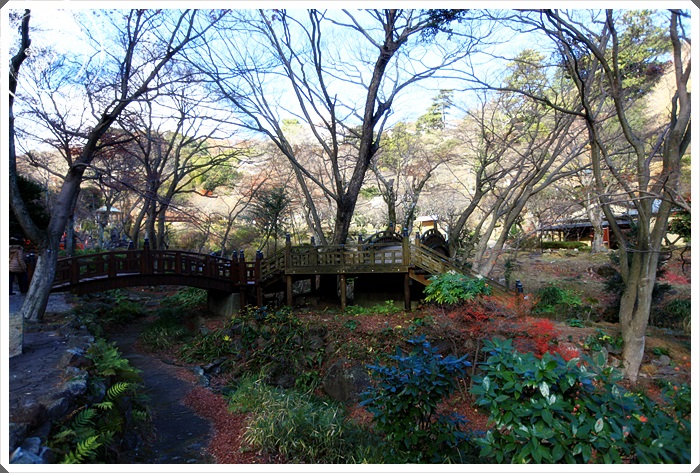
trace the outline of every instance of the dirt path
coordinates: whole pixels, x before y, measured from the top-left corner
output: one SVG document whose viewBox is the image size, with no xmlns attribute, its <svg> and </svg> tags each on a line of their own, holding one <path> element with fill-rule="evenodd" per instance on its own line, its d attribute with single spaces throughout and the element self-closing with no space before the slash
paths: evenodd
<svg viewBox="0 0 700 473">
<path fill-rule="evenodd" d="M 155 431 L 155 440 L 150 446 L 141 451 L 133 451 L 125 461 L 129 463 L 171 463 L 175 464 L 192 463 L 213 463 L 213 459 L 204 451 L 211 437 L 211 426 L 207 421 L 198 416 L 180 401 L 195 387 L 196 383 L 184 380 L 188 373 L 186 369 L 165 363 L 156 357 L 139 353 L 134 347 L 140 329 L 140 325 L 132 325 L 109 338 L 115 342 L 124 357 L 128 359 L 132 365 L 142 371 L 142 375 L 150 400 Z"/>
</svg>

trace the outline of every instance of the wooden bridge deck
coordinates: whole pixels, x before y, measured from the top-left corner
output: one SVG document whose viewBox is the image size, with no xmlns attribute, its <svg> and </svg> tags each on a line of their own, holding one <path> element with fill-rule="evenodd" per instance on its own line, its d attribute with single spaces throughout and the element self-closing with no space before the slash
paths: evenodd
<svg viewBox="0 0 700 473">
<path fill-rule="evenodd" d="M 143 249 L 116 251 L 59 259 L 52 291 L 72 291 L 79 294 L 142 285 L 182 285 L 229 293 L 240 292 L 242 297 L 252 289 L 260 306 L 262 290 L 276 282 L 284 281 L 287 295 L 287 304 L 292 305 L 292 280 L 315 275 L 336 275 L 340 277 L 341 306 L 345 305 L 345 282 L 348 275 L 375 274 L 404 274 L 405 305 L 410 308 L 409 279 L 427 286 L 430 275 L 453 271 L 476 277 L 468 268 L 458 266 L 444 255 L 425 246 L 417 239 L 413 243 L 406 236 L 399 242 L 372 243 L 362 242 L 356 244 L 317 246 L 308 245 L 294 246 L 288 241 L 284 249 L 264 259 L 259 252 L 254 261 L 246 261 L 242 254 L 230 259 L 184 251 Z M 488 281 L 495 295 L 512 294 L 507 288 L 493 281 Z"/>
</svg>

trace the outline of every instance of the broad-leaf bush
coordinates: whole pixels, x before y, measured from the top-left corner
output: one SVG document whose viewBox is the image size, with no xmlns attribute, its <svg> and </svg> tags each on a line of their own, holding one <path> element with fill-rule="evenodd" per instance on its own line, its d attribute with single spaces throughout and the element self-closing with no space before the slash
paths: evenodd
<svg viewBox="0 0 700 473">
<path fill-rule="evenodd" d="M 450 305 L 472 300 L 480 295 L 491 295 L 491 289 L 485 278 L 472 278 L 452 271 L 429 277 L 430 284 L 424 288 L 425 302 L 435 302 L 442 305 Z"/>
<path fill-rule="evenodd" d="M 368 365 L 377 384 L 363 393 L 361 405 L 373 414 L 374 430 L 382 436 L 386 445 L 382 445 L 383 461 L 393 463 L 421 463 L 464 462 L 471 453 L 471 443 L 467 442 L 468 434 L 462 430 L 465 420 L 455 415 L 447 416 L 437 415 L 438 404 L 452 394 L 457 387 L 457 378 L 465 376 L 466 368 L 472 365 L 463 357 L 457 358 L 451 355 L 444 357 L 421 336 L 407 341 L 417 348 L 406 356 L 398 347 L 397 354 L 389 357 L 396 362 L 394 366 Z"/>
<path fill-rule="evenodd" d="M 533 353 L 521 353 L 514 349 L 511 340 L 494 340 L 485 342 L 484 350 L 490 355 L 482 367 L 482 375 L 476 379 L 472 392 L 477 398 L 477 404 L 487 409 L 496 427 L 474 441 L 482 447 L 481 454 L 482 458 L 502 463 L 587 463 L 592 462 L 619 463 L 624 460 L 646 462 L 690 462 L 690 438 L 689 419 L 681 393 L 680 408 L 672 402 L 663 408 L 644 396 L 628 392 L 617 384 L 622 378 L 621 373 L 611 367 L 602 368 L 603 359 L 577 358 L 567 361 L 557 354 L 545 353 L 540 360 Z"/>
</svg>

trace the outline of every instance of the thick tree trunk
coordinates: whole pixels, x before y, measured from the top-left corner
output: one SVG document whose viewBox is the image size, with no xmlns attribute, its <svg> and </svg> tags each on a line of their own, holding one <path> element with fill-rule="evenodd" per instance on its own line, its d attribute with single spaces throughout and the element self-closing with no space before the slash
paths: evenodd
<svg viewBox="0 0 700 473">
<path fill-rule="evenodd" d="M 57 251 L 53 251 L 46 249 L 38 255 L 37 261 L 32 280 L 30 285 L 20 312 L 22 319 L 32 322 L 41 322 L 44 314 L 55 275 L 57 259 Z"/>
</svg>

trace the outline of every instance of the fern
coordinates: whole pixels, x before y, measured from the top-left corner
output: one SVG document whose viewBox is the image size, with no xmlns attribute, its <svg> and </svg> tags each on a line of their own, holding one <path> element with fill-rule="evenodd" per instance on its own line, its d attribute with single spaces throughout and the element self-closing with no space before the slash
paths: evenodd
<svg viewBox="0 0 700 473">
<path fill-rule="evenodd" d="M 93 458 L 96 454 L 96 450 L 102 445 L 98 440 L 98 436 L 94 435 L 77 444 L 75 450 L 67 453 L 61 464 L 73 464 L 80 463 L 89 458 Z"/>
<path fill-rule="evenodd" d="M 133 375 L 138 374 L 139 370 L 130 366 L 129 361 L 121 356 L 121 354 L 114 343 L 109 343 L 103 339 L 97 339 L 88 351 L 87 357 L 93 361 L 95 368 L 96 374 L 100 376 Z"/>
<path fill-rule="evenodd" d="M 132 418 L 137 421 L 141 422 L 145 422 L 149 420 L 150 419 L 150 415 L 147 411 L 143 410 L 138 410 L 134 409 L 132 412 Z"/>
<path fill-rule="evenodd" d="M 106 394 L 105 399 L 108 401 L 114 401 L 126 392 L 132 387 L 132 383 L 124 382 L 117 382 L 109 388 Z"/>
<path fill-rule="evenodd" d="M 98 412 L 91 408 L 85 408 L 85 409 L 77 413 L 70 425 L 70 428 L 75 434 L 78 439 L 84 439 L 93 435 L 95 431 L 94 419 Z"/>
<path fill-rule="evenodd" d="M 106 401 L 102 402 L 93 404 L 93 407 L 101 410 L 106 411 L 113 409 L 114 405 L 114 403 L 109 401 Z"/>
</svg>

